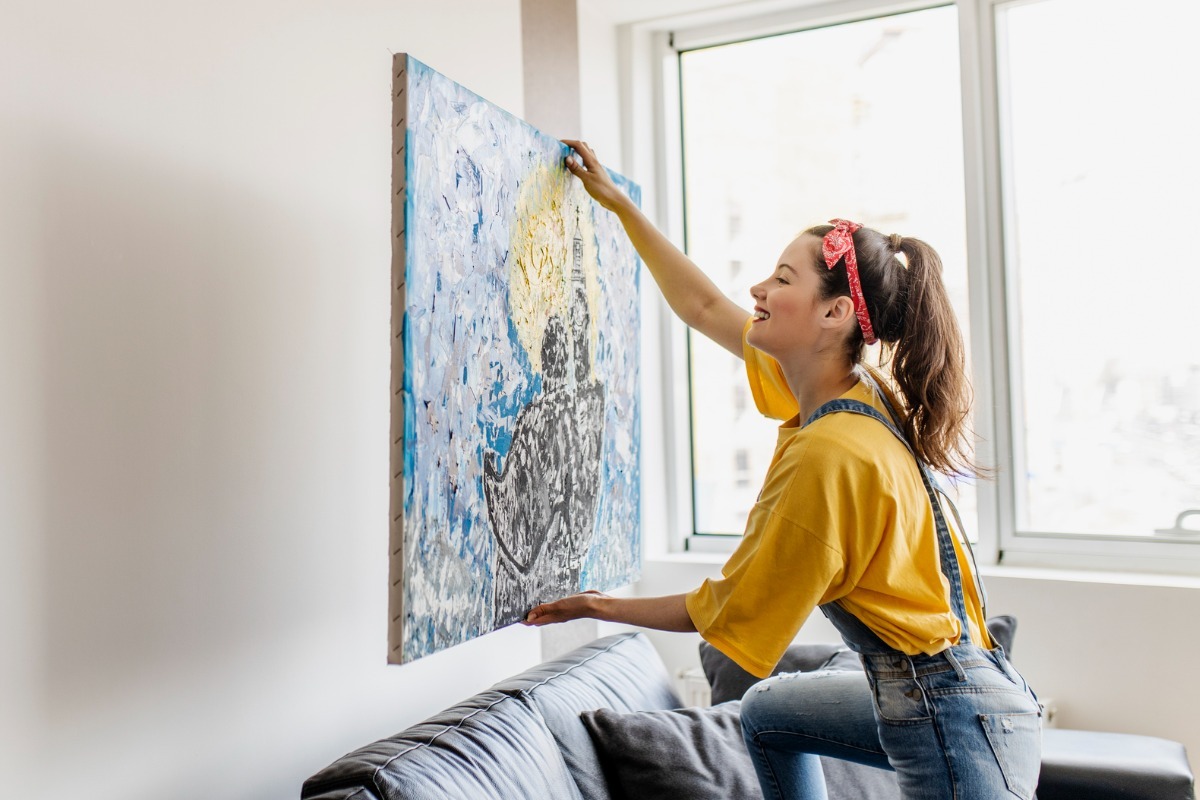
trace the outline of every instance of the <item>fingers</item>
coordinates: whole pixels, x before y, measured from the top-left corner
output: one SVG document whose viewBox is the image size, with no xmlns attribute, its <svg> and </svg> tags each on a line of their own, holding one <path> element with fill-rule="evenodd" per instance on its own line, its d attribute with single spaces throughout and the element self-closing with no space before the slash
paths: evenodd
<svg viewBox="0 0 1200 800">
<path fill-rule="evenodd" d="M 590 158 L 595 159 L 595 153 L 586 142 L 570 139 L 562 139 L 561 142 L 576 151 L 585 162 Z"/>
<path fill-rule="evenodd" d="M 523 623 L 527 625 L 543 625 L 572 620 L 588 616 L 588 601 L 584 599 L 588 596 L 605 596 L 600 592 L 593 590 L 588 590 L 579 594 L 562 598 L 552 602 L 539 604 L 531 609 L 527 614 Z"/>
<path fill-rule="evenodd" d="M 594 151 L 587 143 L 582 141 L 569 139 L 563 139 L 562 142 L 576 151 L 584 167 L 589 171 L 595 171 L 600 168 L 601 164 Z M 566 163 L 571 170 L 575 173 L 579 161 L 568 156 Z"/>
<path fill-rule="evenodd" d="M 540 604 L 529 611 L 522 624 L 534 626 L 549 624 L 555 621 L 550 611 L 549 604 Z"/>
<path fill-rule="evenodd" d="M 525 620 L 526 623 L 532 623 L 539 622 L 543 624 L 550 621 L 552 603 L 544 603 L 534 606 L 528 613 Z"/>
</svg>

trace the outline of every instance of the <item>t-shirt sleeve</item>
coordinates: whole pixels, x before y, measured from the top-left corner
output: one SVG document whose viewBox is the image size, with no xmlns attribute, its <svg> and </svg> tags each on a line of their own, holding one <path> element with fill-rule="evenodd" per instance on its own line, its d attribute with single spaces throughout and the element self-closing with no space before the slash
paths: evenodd
<svg viewBox="0 0 1200 800">
<path fill-rule="evenodd" d="M 798 414 L 798 405 L 779 364 L 774 358 L 752 346 L 746 341 L 746 335 L 754 321 L 752 317 L 747 322 L 743 332 L 743 352 L 749 385 L 758 410 L 765 416 L 780 420 L 786 420 Z"/>
<path fill-rule="evenodd" d="M 817 605 L 838 598 L 848 591 L 836 512 L 822 495 L 829 489 L 819 471 L 773 470 L 748 520 L 744 538 L 722 570 L 722 577 L 708 580 L 686 596 L 686 607 L 694 625 L 703 637 L 753 675 L 768 677 L 805 621 Z"/>
<path fill-rule="evenodd" d="M 768 677 L 806 619 L 822 601 L 830 585 L 836 582 L 842 569 L 842 554 L 812 534 L 758 505 L 752 512 L 747 532 L 740 546 L 723 569 L 721 578 L 707 580 L 685 597 L 688 614 L 702 637 L 749 672 L 759 677 Z"/>
</svg>

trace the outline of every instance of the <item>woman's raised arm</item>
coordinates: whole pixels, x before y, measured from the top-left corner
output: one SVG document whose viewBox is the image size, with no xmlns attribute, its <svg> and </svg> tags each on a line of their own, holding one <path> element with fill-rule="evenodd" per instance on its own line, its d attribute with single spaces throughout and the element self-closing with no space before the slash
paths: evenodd
<svg viewBox="0 0 1200 800">
<path fill-rule="evenodd" d="M 643 260 L 672 310 L 688 326 L 706 336 L 736 355 L 742 357 L 742 334 L 749 313 L 728 298 L 698 266 L 667 239 L 626 195 L 617 188 L 591 148 L 586 143 L 574 140 L 562 140 L 579 155 L 567 158 L 566 166 L 581 182 L 590 195 L 605 208 L 616 214 L 622 223 L 631 242 Z"/>
</svg>

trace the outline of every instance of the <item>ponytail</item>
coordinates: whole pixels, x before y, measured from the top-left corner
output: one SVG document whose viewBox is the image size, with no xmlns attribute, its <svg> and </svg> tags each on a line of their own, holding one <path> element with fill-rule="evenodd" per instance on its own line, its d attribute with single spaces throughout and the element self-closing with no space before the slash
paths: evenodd
<svg viewBox="0 0 1200 800">
<path fill-rule="evenodd" d="M 906 259 L 904 320 L 890 353 L 891 377 L 903 397 L 907 412 L 902 429 L 922 461 L 938 471 L 951 474 L 980 474 L 981 470 L 972 460 L 967 433 L 972 397 L 962 336 L 942 278 L 943 267 L 939 256 L 928 244 L 916 238 L 902 238 L 899 250 Z"/>
<path fill-rule="evenodd" d="M 905 411 L 901 429 L 923 463 L 944 474 L 981 476 L 988 473 L 973 460 L 968 426 L 972 397 L 962 336 L 942 278 L 942 261 L 932 247 L 916 238 L 885 235 L 862 227 L 853 233 L 860 282 L 874 331 L 882 343 L 881 361 Z M 824 299 L 851 293 L 843 261 L 834 269 L 819 268 Z M 845 344 L 852 363 L 860 364 L 866 351 L 862 331 L 857 325 Z M 805 232 L 822 237 L 831 230 L 831 226 L 817 226 Z"/>
</svg>

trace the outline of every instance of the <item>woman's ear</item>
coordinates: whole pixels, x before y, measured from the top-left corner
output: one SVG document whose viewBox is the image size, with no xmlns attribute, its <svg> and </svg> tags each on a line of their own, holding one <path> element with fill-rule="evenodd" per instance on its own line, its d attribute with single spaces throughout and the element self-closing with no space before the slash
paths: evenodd
<svg viewBox="0 0 1200 800">
<path fill-rule="evenodd" d="M 844 295 L 835 298 L 829 302 L 823 321 L 823 327 L 838 328 L 855 318 L 853 302 L 850 297 Z"/>
</svg>

